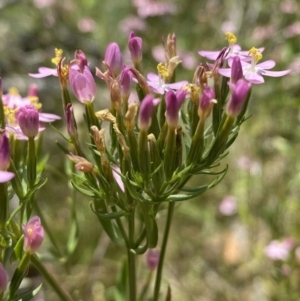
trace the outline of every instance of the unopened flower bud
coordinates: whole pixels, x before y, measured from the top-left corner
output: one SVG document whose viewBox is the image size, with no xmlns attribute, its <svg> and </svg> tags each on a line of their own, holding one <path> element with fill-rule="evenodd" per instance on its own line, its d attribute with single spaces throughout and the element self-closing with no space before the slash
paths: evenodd
<svg viewBox="0 0 300 301">
<path fill-rule="evenodd" d="M 228 83 L 229 86 L 232 92 L 230 99 L 228 102 L 226 110 L 227 115 L 231 116 L 235 118 L 241 111 L 245 100 L 251 88 L 251 83 L 247 82 L 243 79 L 239 79 L 235 84 L 233 83 Z"/>
<path fill-rule="evenodd" d="M 127 102 L 130 95 L 130 91 L 132 78 L 132 74 L 128 68 L 123 68 L 121 75 L 120 81 L 121 89 L 122 100 Z"/>
<path fill-rule="evenodd" d="M 40 218 L 38 216 L 34 216 L 29 220 L 27 224 L 22 226 L 23 231 L 24 235 L 24 244 L 23 248 L 25 252 L 32 254 L 36 252 L 38 250 L 42 243 L 44 238 L 44 229 L 41 224 Z"/>
<path fill-rule="evenodd" d="M 1 262 L 0 265 L 0 294 L 4 292 L 6 290 L 8 283 L 8 277 L 7 273 L 2 264 Z"/>
<path fill-rule="evenodd" d="M 9 139 L 5 133 L 2 133 L 0 137 L 0 171 L 6 171 L 8 168 L 10 164 L 10 150 Z"/>
<path fill-rule="evenodd" d="M 185 99 L 186 93 L 186 91 L 182 90 L 178 91 L 176 95 L 174 91 L 171 90 L 166 93 L 166 118 L 168 125 L 172 127 L 176 127 L 178 123 L 179 115 L 179 111 L 181 106 Z"/>
<path fill-rule="evenodd" d="M 152 118 L 153 109 L 155 105 L 153 96 L 150 94 L 148 94 L 142 101 L 141 105 L 140 106 L 139 116 L 138 123 L 140 129 L 143 130 L 148 130 L 151 124 Z"/>
<path fill-rule="evenodd" d="M 79 156 L 73 155 L 72 152 L 69 156 L 68 154 L 69 159 L 75 163 L 75 167 L 78 171 L 87 172 L 94 172 L 94 168 L 92 163 L 88 161 L 84 158 Z"/>
<path fill-rule="evenodd" d="M 106 50 L 104 61 L 105 59 L 105 61 L 109 66 L 114 76 L 117 77 L 117 75 L 119 75 L 122 69 L 123 64 L 122 55 L 119 47 L 117 43 L 114 42 L 109 44 Z"/>
<path fill-rule="evenodd" d="M 238 80 L 243 78 L 243 72 L 241 63 L 240 58 L 239 56 L 235 56 L 232 61 L 231 70 L 231 81 L 232 83 L 236 83 Z"/>
<path fill-rule="evenodd" d="M 17 113 L 17 117 L 19 125 L 24 135 L 28 137 L 28 138 L 32 138 L 36 136 L 38 134 L 39 130 L 39 114 L 37 110 L 37 109 L 30 105 L 26 105 L 26 106 L 20 108 Z"/>
<path fill-rule="evenodd" d="M 134 64 L 138 64 L 141 62 L 142 58 L 142 42 L 143 42 L 141 38 L 136 36 L 134 32 L 131 32 L 129 38 L 128 43 L 128 47 L 131 54 L 132 62 L 133 60 Z"/>
<path fill-rule="evenodd" d="M 69 71 L 69 81 L 73 91 L 78 100 L 82 103 L 86 103 L 91 102 L 94 100 L 96 93 L 96 85 L 95 81 L 91 72 L 87 66 L 84 66 L 83 71 L 84 72 L 81 72 L 77 70 L 71 68 Z"/>
<path fill-rule="evenodd" d="M 122 102 L 120 87 L 119 83 L 117 80 L 113 80 L 110 87 L 110 94 L 112 107 L 116 110 L 120 110 Z"/>
<path fill-rule="evenodd" d="M 210 114 L 214 103 L 216 103 L 215 96 L 215 92 L 213 88 L 207 86 L 204 89 L 199 102 L 199 106 L 198 113 L 199 117 L 205 120 Z"/>
<path fill-rule="evenodd" d="M 160 253 L 159 250 L 151 249 L 149 249 L 146 255 L 147 268 L 148 267 L 152 272 L 156 268 L 159 262 Z"/>
</svg>

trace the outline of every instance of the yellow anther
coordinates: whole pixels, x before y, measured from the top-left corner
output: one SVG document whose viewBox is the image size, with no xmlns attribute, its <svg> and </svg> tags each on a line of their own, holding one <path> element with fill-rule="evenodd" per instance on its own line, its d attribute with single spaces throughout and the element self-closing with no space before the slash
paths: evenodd
<svg viewBox="0 0 300 301">
<path fill-rule="evenodd" d="M 236 44 L 237 40 L 236 36 L 232 33 L 230 32 L 226 32 L 225 35 L 226 39 L 231 45 Z"/>
<path fill-rule="evenodd" d="M 30 96 L 28 97 L 30 104 L 31 102 L 32 107 L 33 106 L 38 110 L 42 108 L 42 104 L 38 102 L 40 101 L 39 100 L 37 96 Z"/>
<path fill-rule="evenodd" d="M 168 77 L 169 75 L 167 68 L 161 63 L 159 63 L 157 67 L 158 73 L 164 78 Z"/>
<path fill-rule="evenodd" d="M 13 87 L 12 86 L 9 90 L 9 94 L 15 96 L 19 95 L 19 92 L 17 88 Z"/>
<path fill-rule="evenodd" d="M 262 54 L 259 49 L 258 49 L 254 47 L 253 47 L 249 50 L 248 55 L 249 55 L 253 57 L 256 64 L 259 60 L 261 60 L 263 56 L 262 55 Z"/>
<path fill-rule="evenodd" d="M 56 57 L 52 58 L 51 62 L 57 66 L 62 57 L 63 51 L 62 49 L 55 48 L 55 56 Z"/>
<path fill-rule="evenodd" d="M 15 115 L 18 110 L 19 109 L 12 109 L 6 106 L 4 106 L 4 115 L 6 116 L 7 122 L 10 125 L 14 125 L 16 121 L 15 119 Z"/>
</svg>

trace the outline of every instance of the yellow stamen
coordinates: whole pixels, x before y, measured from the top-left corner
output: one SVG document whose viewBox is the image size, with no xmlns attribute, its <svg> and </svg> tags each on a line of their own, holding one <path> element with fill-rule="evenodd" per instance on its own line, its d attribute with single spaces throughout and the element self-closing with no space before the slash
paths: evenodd
<svg viewBox="0 0 300 301">
<path fill-rule="evenodd" d="M 62 57 L 63 51 L 62 49 L 55 48 L 55 56 L 56 57 L 52 58 L 51 62 L 57 66 Z"/>
<path fill-rule="evenodd" d="M 38 110 L 42 108 L 42 104 L 38 102 L 40 101 L 39 100 L 37 96 L 29 96 L 28 98 L 32 106 L 33 106 Z"/>
<path fill-rule="evenodd" d="M 161 63 L 159 63 L 157 67 L 158 73 L 164 78 L 168 77 L 169 75 L 169 74 L 166 67 Z"/>
<path fill-rule="evenodd" d="M 262 57 L 262 53 L 259 51 L 260 50 L 254 47 L 253 47 L 249 50 L 248 55 L 249 55 L 253 57 L 255 61 L 256 64 L 259 60 L 261 60 L 263 56 Z"/>
<path fill-rule="evenodd" d="M 12 86 L 9 90 L 9 94 L 15 96 L 19 95 L 19 92 L 17 88 L 13 87 Z"/>
<path fill-rule="evenodd" d="M 16 121 L 15 119 L 15 115 L 18 110 L 19 109 L 12 109 L 6 106 L 4 106 L 4 115 L 5 115 L 7 119 L 7 123 L 10 125 L 14 125 Z"/>
<path fill-rule="evenodd" d="M 231 45 L 236 44 L 237 40 L 236 36 L 232 33 L 230 32 L 226 32 L 225 35 L 226 39 Z"/>
</svg>

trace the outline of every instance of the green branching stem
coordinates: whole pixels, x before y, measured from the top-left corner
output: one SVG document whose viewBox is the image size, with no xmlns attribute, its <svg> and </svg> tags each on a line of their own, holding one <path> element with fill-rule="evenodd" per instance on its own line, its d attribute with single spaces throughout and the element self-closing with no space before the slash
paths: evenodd
<svg viewBox="0 0 300 301">
<path fill-rule="evenodd" d="M 166 251 L 167 244 L 170 230 L 175 204 L 175 202 L 170 202 L 169 201 L 167 218 L 165 227 L 163 239 L 161 249 L 159 261 L 157 269 L 155 283 L 153 300 L 151 301 L 158 301 L 159 297 L 161 283 L 163 266 L 164 264 L 164 259 Z"/>
</svg>

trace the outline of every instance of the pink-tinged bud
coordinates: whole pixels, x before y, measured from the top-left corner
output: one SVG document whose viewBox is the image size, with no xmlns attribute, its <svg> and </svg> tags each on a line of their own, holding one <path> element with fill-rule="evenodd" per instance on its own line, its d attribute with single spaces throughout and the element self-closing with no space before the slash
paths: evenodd
<svg viewBox="0 0 300 301">
<path fill-rule="evenodd" d="M 115 77 L 119 75 L 121 72 L 123 64 L 121 51 L 117 43 L 114 42 L 109 44 L 106 50 L 105 57 L 104 59 L 107 64 L 110 68 L 112 72 Z"/>
<path fill-rule="evenodd" d="M 0 170 L 2 171 L 6 171 L 8 168 L 10 164 L 10 150 L 9 139 L 6 134 L 2 134 L 0 137 Z"/>
<path fill-rule="evenodd" d="M 168 125 L 172 127 L 176 127 L 178 123 L 179 115 L 180 108 L 185 99 L 186 93 L 184 90 L 180 90 L 176 95 L 174 91 L 171 90 L 166 93 L 165 101 L 166 99 L 166 118 Z"/>
<path fill-rule="evenodd" d="M 0 265 L 0 294 L 4 292 L 6 290 L 8 283 L 8 277 L 7 273 L 2 264 L 1 262 Z"/>
<path fill-rule="evenodd" d="M 122 104 L 122 100 L 120 88 L 120 85 L 118 81 L 114 79 L 111 84 L 110 89 L 110 91 L 111 103 L 114 109 L 118 111 L 120 110 Z"/>
<path fill-rule="evenodd" d="M 29 138 L 33 138 L 34 137 L 38 134 L 39 130 L 39 114 L 37 109 L 30 105 L 26 105 L 26 106 L 20 108 L 17 113 L 17 120 L 23 134 Z"/>
<path fill-rule="evenodd" d="M 94 100 L 96 93 L 96 84 L 91 72 L 87 66 L 84 66 L 83 72 L 78 71 L 71 68 L 70 67 L 69 74 L 69 81 L 72 89 L 74 93 L 78 100 L 82 103 L 86 103 L 91 102 Z"/>
<path fill-rule="evenodd" d="M 76 125 L 76 121 L 75 123 L 73 112 L 73 108 L 71 103 L 68 103 L 66 109 L 66 114 L 67 130 L 70 136 L 71 137 L 72 137 L 76 136 L 77 132 Z"/>
<path fill-rule="evenodd" d="M 74 57 L 75 56 L 76 63 L 79 67 L 80 72 L 83 73 L 84 71 L 84 67 L 89 65 L 88 64 L 87 59 L 83 51 L 79 50 L 77 50 L 76 49 Z"/>
<path fill-rule="evenodd" d="M 40 218 L 37 216 L 35 216 L 30 219 L 26 225 L 22 225 L 22 227 L 24 235 L 24 244 L 23 248 L 25 252 L 32 254 L 34 253 L 38 250 L 42 243 L 44 238 L 44 229 L 41 224 Z"/>
<path fill-rule="evenodd" d="M 123 68 L 121 75 L 120 83 L 121 87 L 121 91 L 122 99 L 126 101 L 127 101 L 130 95 L 130 91 L 132 79 L 132 74 L 129 69 L 125 67 L 126 68 Z"/>
<path fill-rule="evenodd" d="M 238 80 L 243 78 L 243 71 L 241 63 L 240 58 L 239 56 L 235 56 L 232 61 L 231 72 L 231 81 L 232 83 L 236 83 Z"/>
<path fill-rule="evenodd" d="M 206 86 L 208 87 L 205 87 L 200 98 L 199 105 L 198 113 L 200 117 L 201 118 L 206 119 L 210 114 L 214 103 L 216 103 L 215 96 L 215 92 L 213 88 Z"/>
<path fill-rule="evenodd" d="M 229 86 L 232 92 L 230 100 L 228 102 L 226 110 L 227 115 L 234 117 L 236 117 L 241 111 L 245 100 L 251 88 L 251 83 L 248 82 L 242 79 L 239 79 L 235 84 L 233 83 L 228 83 Z"/>
<path fill-rule="evenodd" d="M 35 84 L 31 84 L 29 87 L 28 92 L 28 96 L 31 97 L 37 97 L 38 95 L 38 86 Z"/>
<path fill-rule="evenodd" d="M 160 253 L 159 250 L 151 249 L 149 249 L 146 255 L 147 268 L 148 267 L 152 272 L 156 268 L 159 262 Z"/>
<path fill-rule="evenodd" d="M 153 109 L 155 105 L 154 99 L 152 95 L 150 94 L 148 94 L 142 101 L 140 106 L 138 124 L 140 129 L 143 130 L 148 130 L 151 124 L 152 118 Z"/>
<path fill-rule="evenodd" d="M 131 32 L 129 38 L 128 43 L 128 47 L 131 54 L 132 61 L 136 64 L 140 63 L 142 59 L 142 44 L 143 42 L 141 38 L 136 36 L 134 32 Z"/>
</svg>

